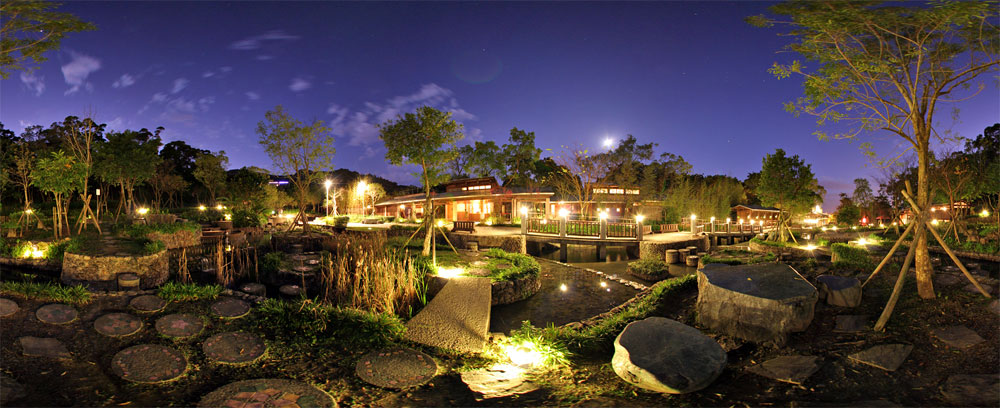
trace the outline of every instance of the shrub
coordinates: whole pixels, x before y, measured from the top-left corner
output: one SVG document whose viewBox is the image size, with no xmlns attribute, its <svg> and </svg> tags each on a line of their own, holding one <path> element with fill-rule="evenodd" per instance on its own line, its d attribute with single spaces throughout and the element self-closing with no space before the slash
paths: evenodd
<svg viewBox="0 0 1000 408">
<path fill-rule="evenodd" d="M 223 219 L 223 213 L 215 208 L 208 208 L 203 211 L 196 208 L 192 209 L 189 209 L 181 213 L 182 217 L 190 221 L 197 223 L 209 223 Z"/>
<path fill-rule="evenodd" d="M 211 300 L 216 299 L 223 289 L 220 285 L 200 285 L 189 283 L 168 282 L 159 288 L 157 295 L 167 301 L 182 301 Z"/>
<path fill-rule="evenodd" d="M 280 270 L 285 259 L 284 253 L 280 252 L 270 252 L 261 257 L 258 265 L 260 272 L 266 275 L 275 274 Z"/>
<path fill-rule="evenodd" d="M 875 262 L 869 255 L 865 249 L 842 243 L 836 243 L 831 246 L 831 250 L 835 259 L 833 266 L 839 268 L 846 268 L 858 270 L 865 272 L 872 272 L 876 266 Z"/>
<path fill-rule="evenodd" d="M 291 302 L 272 299 L 267 299 L 256 307 L 258 328 L 261 332 L 272 334 L 276 340 L 291 345 L 326 346 L 333 344 L 339 344 L 348 349 L 381 347 L 401 340 L 405 328 L 400 318 L 388 313 L 375 313 L 333 306 L 310 300 L 303 300 Z"/>
<path fill-rule="evenodd" d="M 257 227 L 264 225 L 266 222 L 266 217 L 261 213 L 248 208 L 238 208 L 232 210 L 231 218 L 234 228 Z"/>
<path fill-rule="evenodd" d="M 538 364 L 544 367 L 550 367 L 560 365 L 564 366 L 569 364 L 568 357 L 570 353 L 565 344 L 555 339 L 546 337 L 543 329 L 536 328 L 531 325 L 529 321 L 523 321 L 521 328 L 513 330 L 510 335 L 502 341 L 501 346 L 505 348 L 512 348 L 527 347 L 541 355 Z"/>
<path fill-rule="evenodd" d="M 0 282 L 0 293 L 9 294 L 20 295 L 30 299 L 76 304 L 87 304 L 91 299 L 91 294 L 87 289 L 82 286 L 66 286 L 50 283 L 22 282 Z"/>
<path fill-rule="evenodd" d="M 711 264 L 719 264 L 736 265 L 740 265 L 744 263 L 742 260 L 734 258 L 717 258 L 710 255 L 705 255 L 701 257 L 701 263 L 706 265 Z"/>
<path fill-rule="evenodd" d="M 347 226 L 350 221 L 350 217 L 346 216 L 339 216 L 334 218 L 333 226 L 339 228 L 346 228 Z"/>
<path fill-rule="evenodd" d="M 166 245 L 162 241 L 156 240 L 154 241 L 148 241 L 143 244 L 143 252 L 145 255 L 149 255 L 157 253 L 162 251 L 166 249 Z"/>
<path fill-rule="evenodd" d="M 648 280 L 657 280 L 669 276 L 669 266 L 664 261 L 657 259 L 641 259 L 636 261 L 627 263 L 629 272 L 642 278 Z"/>
<path fill-rule="evenodd" d="M 158 232 L 164 234 L 172 234 L 182 230 L 197 231 L 201 228 L 199 224 L 192 222 L 187 222 L 183 223 L 139 224 L 119 224 L 116 230 L 118 234 L 134 238 L 145 238 L 149 233 Z"/>
<path fill-rule="evenodd" d="M 531 275 L 537 276 L 540 271 L 540 266 L 534 258 L 522 254 L 510 253 L 498 248 L 492 248 L 486 251 L 486 256 L 490 258 L 487 263 L 486 269 L 490 271 L 490 278 L 494 281 L 509 281 L 519 279 Z M 505 263 L 509 263 L 510 267 L 505 268 L 500 266 Z"/>
</svg>

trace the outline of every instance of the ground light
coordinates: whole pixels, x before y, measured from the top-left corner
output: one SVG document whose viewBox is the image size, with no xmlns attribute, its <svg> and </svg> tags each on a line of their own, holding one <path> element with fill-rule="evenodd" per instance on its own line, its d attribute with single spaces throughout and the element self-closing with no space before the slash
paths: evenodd
<svg viewBox="0 0 1000 408">
<path fill-rule="evenodd" d="M 867 239 L 863 238 L 859 238 L 857 241 L 857 244 L 863 246 L 865 246 L 869 244 L 869 242 Z"/>
<path fill-rule="evenodd" d="M 979 216 L 985 218 L 989 216 L 990 214 L 990 212 L 986 209 L 984 208 L 979 214 Z"/>
<path fill-rule="evenodd" d="M 641 214 L 637 215 L 635 217 L 637 223 L 641 223 L 643 222 L 645 217 Z"/>
<path fill-rule="evenodd" d="M 140 215 L 144 215 L 148 213 L 149 209 L 147 208 L 144 207 L 137 209 L 137 213 Z"/>
<path fill-rule="evenodd" d="M 220 211 L 223 210 L 224 207 L 220 204 L 217 204 L 215 208 Z"/>
<path fill-rule="evenodd" d="M 607 283 L 603 281 L 602 282 L 601 280 L 600 285 L 602 288 L 606 288 L 607 287 Z"/>
<path fill-rule="evenodd" d="M 538 346 L 533 341 L 523 341 L 516 344 L 512 344 L 504 346 L 504 352 L 513 365 L 524 367 L 530 367 L 542 362 L 543 358 L 542 353 L 538 350 Z"/>
<path fill-rule="evenodd" d="M 568 290 L 568 288 L 566 284 L 561 284 L 560 286 L 560 290 L 564 292 Z"/>
<path fill-rule="evenodd" d="M 199 205 L 198 209 L 200 210 L 198 211 L 206 211 L 207 207 L 203 205 Z"/>
<path fill-rule="evenodd" d="M 438 268 L 437 273 L 438 276 L 446 279 L 450 279 L 454 278 L 459 277 L 464 273 L 463 269 L 459 267 L 451 268 L 446 268 L 440 267 L 442 268 Z"/>
<path fill-rule="evenodd" d="M 937 225 L 939 224 L 939 220 L 937 219 L 933 219 L 931 222 L 931 224 L 936 226 Z"/>
<path fill-rule="evenodd" d="M 812 251 L 818 248 L 816 247 L 818 246 L 812 245 L 814 244 L 810 244 L 803 247 L 803 249 L 807 250 Z"/>
</svg>

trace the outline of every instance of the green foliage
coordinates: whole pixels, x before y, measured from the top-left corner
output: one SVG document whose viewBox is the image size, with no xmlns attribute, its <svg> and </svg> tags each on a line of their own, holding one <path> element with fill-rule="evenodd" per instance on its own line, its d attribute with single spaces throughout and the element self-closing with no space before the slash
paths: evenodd
<svg viewBox="0 0 1000 408">
<path fill-rule="evenodd" d="M 43 301 L 77 304 L 85 304 L 90 302 L 92 295 L 87 289 L 82 286 L 64 286 L 59 284 L 31 282 L 16 282 L 8 281 L 6 282 L 0 282 L 0 293 L 7 295 L 19 295 L 31 299 Z"/>
<path fill-rule="evenodd" d="M 231 218 L 234 228 L 257 227 L 264 225 L 266 223 L 266 219 L 265 215 L 251 208 L 237 208 L 232 210 Z"/>
<path fill-rule="evenodd" d="M 51 153 L 48 158 L 39 160 L 32 174 L 32 184 L 42 190 L 53 193 L 60 197 L 71 194 L 82 189 L 87 170 L 85 165 L 79 162 L 71 156 L 67 155 L 60 149 Z"/>
<path fill-rule="evenodd" d="M 868 273 L 874 271 L 877 264 L 871 257 L 867 250 L 844 243 L 836 243 L 831 246 L 831 251 L 837 260 L 833 265 L 835 268 L 844 268 L 857 270 Z"/>
<path fill-rule="evenodd" d="M 663 278 L 669 276 L 669 267 L 663 260 L 657 259 L 641 259 L 639 260 L 628 263 L 628 270 L 632 273 L 649 280 L 654 280 Z"/>
<path fill-rule="evenodd" d="M 339 217 L 334 217 L 333 222 L 333 226 L 337 227 L 338 228 L 346 228 L 350 220 L 350 216 L 337 216 Z"/>
<path fill-rule="evenodd" d="M 136 239 L 145 238 L 148 234 L 156 232 L 164 234 L 172 234 L 182 230 L 197 231 L 201 229 L 200 225 L 194 222 L 178 223 L 140 224 L 119 224 L 116 229 L 116 233 Z"/>
<path fill-rule="evenodd" d="M 710 255 L 705 255 L 701 257 L 701 262 L 706 265 L 711 264 L 719 264 L 736 265 L 740 265 L 744 263 L 742 260 L 734 258 L 720 258 L 714 257 Z"/>
<path fill-rule="evenodd" d="M 552 338 L 545 336 L 545 330 L 537 328 L 531 325 L 529 321 L 523 321 L 521 327 L 512 331 L 510 335 L 502 342 L 501 346 L 514 348 L 523 347 L 527 347 L 536 352 L 541 356 L 540 360 L 535 366 L 547 367 L 562 366 L 568 366 L 570 362 L 568 358 L 571 354 L 565 344 Z"/>
<path fill-rule="evenodd" d="M 838 224 L 846 226 L 850 226 L 857 225 L 861 217 L 860 208 L 854 204 L 852 200 L 846 197 L 842 197 L 841 202 L 835 213 L 835 217 Z"/>
<path fill-rule="evenodd" d="M 149 255 L 157 253 L 166 250 L 165 244 L 162 241 L 157 240 L 153 241 L 147 241 L 143 246 L 143 255 Z"/>
<path fill-rule="evenodd" d="M 258 264 L 259 271 L 264 275 L 270 275 L 277 274 L 285 261 L 285 254 L 282 252 L 269 252 L 259 259 Z"/>
<path fill-rule="evenodd" d="M 322 346 L 339 345 L 343 348 L 353 350 L 380 347 L 401 341 L 406 328 L 398 317 L 385 313 L 372 313 L 354 309 L 337 307 L 310 300 L 302 300 L 293 302 L 271 299 L 267 299 L 256 307 L 258 329 L 262 332 L 273 336 L 275 340 L 289 345 Z"/>
<path fill-rule="evenodd" d="M 8 79 L 13 71 L 32 72 L 35 68 L 31 65 L 40 65 L 47 60 L 46 55 L 49 51 L 58 50 L 62 39 L 69 33 L 93 30 L 97 28 L 92 24 L 81 20 L 72 14 L 52 11 L 60 4 L 44 1 L 29 0 L 25 1 L 6 1 L 0 4 L 0 15 L 5 16 L 2 20 L 2 30 L 3 34 L 0 38 L 0 79 Z"/>
<path fill-rule="evenodd" d="M 226 169 L 228 166 L 229 160 L 224 151 L 219 151 L 215 153 L 205 153 L 198 155 L 195 161 L 195 168 L 192 175 L 208 190 L 212 201 L 214 202 L 218 193 L 225 188 L 226 176 Z"/>
<path fill-rule="evenodd" d="M 697 175 L 685 176 L 674 174 L 670 185 L 665 193 L 664 208 L 664 219 L 669 223 L 678 223 L 687 218 L 692 214 L 696 214 L 700 219 L 706 219 L 714 215 L 719 221 L 729 216 L 732 206 L 745 200 L 745 193 L 743 185 L 735 178 L 724 176 L 706 176 Z M 684 160 L 680 158 L 676 160 Z"/>
<path fill-rule="evenodd" d="M 120 132 L 109 132 L 106 136 L 106 141 L 97 145 L 95 152 L 95 174 L 105 181 L 119 186 L 125 191 L 126 199 L 129 204 L 126 209 L 131 210 L 134 205 L 133 191 L 136 185 L 151 179 L 162 159 L 158 156 L 158 150 L 161 145 L 159 133 L 163 128 L 158 128 L 156 132 L 152 133 L 145 129 L 138 131 L 127 130 Z"/>
<path fill-rule="evenodd" d="M 822 201 L 822 196 L 825 191 L 818 183 L 811 169 L 811 165 L 807 164 L 796 155 L 788 157 L 783 149 L 776 149 L 774 153 L 764 157 L 758 185 L 755 192 L 763 205 L 776 207 L 782 210 L 780 214 L 782 222 L 796 215 L 807 211 L 815 204 Z M 786 240 L 786 229 L 780 229 L 779 237 L 782 242 Z"/>
<path fill-rule="evenodd" d="M 221 220 L 225 217 L 222 212 L 214 208 L 207 208 L 203 211 L 196 208 L 188 209 L 181 213 L 182 217 L 190 221 L 197 223 L 204 223 L 206 224 Z"/>
<path fill-rule="evenodd" d="M 212 300 L 216 299 L 223 291 L 223 287 L 216 285 L 201 285 L 190 283 L 182 283 L 171 281 L 161 286 L 157 292 L 158 296 L 167 301 L 183 301 Z"/>
<path fill-rule="evenodd" d="M 756 238 L 751 239 L 751 242 L 772 247 L 781 248 L 790 247 L 794 247 L 796 246 L 793 242 L 773 241 L 761 239 L 758 237 L 754 237 Z"/>
<path fill-rule="evenodd" d="M 491 248 L 484 253 L 489 259 L 485 268 L 490 271 L 490 277 L 494 282 L 515 280 L 532 275 L 537 275 L 540 271 L 540 266 L 536 260 L 530 256 L 514 253 L 510 253 L 498 248 Z M 509 267 L 500 267 L 504 264 L 509 264 Z"/>
</svg>

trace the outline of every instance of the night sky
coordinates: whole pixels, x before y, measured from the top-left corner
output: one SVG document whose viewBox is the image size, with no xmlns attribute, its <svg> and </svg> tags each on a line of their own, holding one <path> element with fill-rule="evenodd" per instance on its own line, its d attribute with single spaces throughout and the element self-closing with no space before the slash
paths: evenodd
<svg viewBox="0 0 1000 408">
<path fill-rule="evenodd" d="M 300 120 L 324 119 L 334 130 L 337 152 L 333 164 L 415 185 L 412 169 L 388 166 L 374 125 L 425 104 L 452 111 L 465 128 L 465 143 L 478 140 L 506 141 L 511 126 L 536 132 L 539 147 L 559 151 L 563 145 L 582 145 L 599 150 L 602 140 L 632 134 L 641 142 L 658 142 L 658 151 L 683 155 L 698 173 L 731 175 L 741 179 L 760 168 L 762 157 L 779 146 L 806 159 L 827 191 L 826 210 L 835 208 L 837 193 L 853 190 L 851 179 L 879 174 L 860 153 L 859 142 L 817 141 L 815 119 L 787 114 L 781 104 L 802 94 L 800 78 L 778 81 L 765 70 L 775 61 L 789 61 L 796 56 L 778 52 L 786 42 L 774 30 L 752 28 L 742 18 L 765 11 L 767 2 L 568 3 L 449 3 L 69 2 L 61 8 L 99 26 L 97 31 L 71 34 L 37 71 L 0 82 L 0 121 L 16 132 L 32 124 L 46 125 L 91 108 L 112 129 L 165 127 L 164 142 L 181 139 L 199 148 L 227 151 L 232 168 L 250 165 L 270 168 L 270 161 L 258 145 L 255 127 L 267 110 L 280 103 Z M 955 122 L 948 109 L 939 110 L 937 128 L 972 138 L 1000 118 L 1000 94 L 992 84 L 979 97 L 960 104 L 961 114 Z M 896 140 L 885 132 L 864 136 L 886 154 L 898 147 Z"/>
</svg>

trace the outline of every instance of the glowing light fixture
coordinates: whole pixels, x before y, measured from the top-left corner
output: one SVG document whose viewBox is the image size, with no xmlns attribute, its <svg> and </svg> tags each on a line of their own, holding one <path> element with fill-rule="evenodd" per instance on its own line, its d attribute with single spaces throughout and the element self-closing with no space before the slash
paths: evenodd
<svg viewBox="0 0 1000 408">
<path fill-rule="evenodd" d="M 857 226 L 852 226 L 852 230 L 857 230 Z"/>
<path fill-rule="evenodd" d="M 492 221 L 491 219 L 487 219 L 485 222 L 485 223 L 487 226 L 491 226 L 493 222 Z"/>
<path fill-rule="evenodd" d="M 833 231 L 837 231 L 838 229 L 838 228 L 836 225 L 832 227 L 832 229 Z"/>
<path fill-rule="evenodd" d="M 822 228 L 821 226 L 821 231 L 825 232 L 826 230 L 827 232 L 827 227 L 823 226 Z"/>
<path fill-rule="evenodd" d="M 405 210 L 405 206 L 404 204 L 400 204 L 399 207 L 400 210 Z"/>
<path fill-rule="evenodd" d="M 731 222 L 731 218 L 728 218 L 727 216 L 726 220 L 726 224 L 730 224 Z"/>
<path fill-rule="evenodd" d="M 224 217 L 225 220 L 230 221 L 232 220 L 232 215 L 230 214 L 225 214 Z"/>
<path fill-rule="evenodd" d="M 526 206 L 522 206 L 521 208 L 520 206 L 520 212 L 521 214 L 526 216 L 528 213 L 528 209 Z"/>
<path fill-rule="evenodd" d="M 461 276 L 465 271 L 461 268 L 457 267 L 455 268 L 438 268 L 437 275 L 443 278 L 450 279 L 455 278 Z"/>
<path fill-rule="evenodd" d="M 937 219 L 933 219 L 931 222 L 932 225 L 937 225 L 939 224 L 939 220 Z"/>
<path fill-rule="evenodd" d="M 859 238 L 857 241 L 858 245 L 864 246 L 869 244 L 869 242 L 867 239 L 863 238 Z"/>
<path fill-rule="evenodd" d="M 444 221 L 442 220 L 438 220 L 437 223 L 437 227 L 439 227 L 439 228 L 444 226 Z"/>
<path fill-rule="evenodd" d="M 710 218 L 710 222 L 714 223 L 716 219 L 717 218 L 713 216 L 711 217 Z"/>
<path fill-rule="evenodd" d="M 145 207 L 144 207 L 137 209 L 137 213 L 140 215 L 144 215 L 148 213 L 149 209 Z"/>
<path fill-rule="evenodd" d="M 985 218 L 989 216 L 990 214 L 990 212 L 986 209 L 984 208 L 979 214 L 979 216 Z"/>
<path fill-rule="evenodd" d="M 198 211 L 206 211 L 207 207 L 203 205 L 199 205 L 198 209 L 200 210 Z"/>
<path fill-rule="evenodd" d="M 23 212 L 27 214 L 32 214 L 33 212 L 34 211 L 30 208 L 27 209 Z"/>
<path fill-rule="evenodd" d="M 542 361 L 543 357 L 535 343 L 530 341 L 525 341 L 518 343 L 505 346 L 503 350 L 514 366 L 532 366 Z"/>
<path fill-rule="evenodd" d="M 602 282 L 601 280 L 600 285 L 602 288 L 606 288 L 607 287 L 607 283 L 603 281 Z"/>
<path fill-rule="evenodd" d="M 811 251 L 815 250 L 818 247 L 812 244 L 810 244 L 803 247 L 803 249 Z"/>
<path fill-rule="evenodd" d="M 560 290 L 564 292 L 565 292 L 569 289 L 568 288 L 566 284 L 561 284 L 560 286 Z"/>
<path fill-rule="evenodd" d="M 324 183 L 325 188 L 328 189 L 332 186 L 332 181 L 330 180 L 325 180 Z"/>
<path fill-rule="evenodd" d="M 643 222 L 645 218 L 644 215 L 640 214 L 639 214 L 635 216 L 635 218 L 637 223 L 641 223 Z"/>
<path fill-rule="evenodd" d="M 560 208 L 558 211 L 558 215 L 563 218 L 567 218 L 569 213 L 569 211 L 565 208 Z"/>
<path fill-rule="evenodd" d="M 608 219 L 608 214 L 606 211 L 602 211 L 598 213 L 598 215 L 601 221 Z"/>
<path fill-rule="evenodd" d="M 220 211 L 224 209 L 223 205 L 219 204 L 218 203 L 215 208 Z"/>
</svg>

